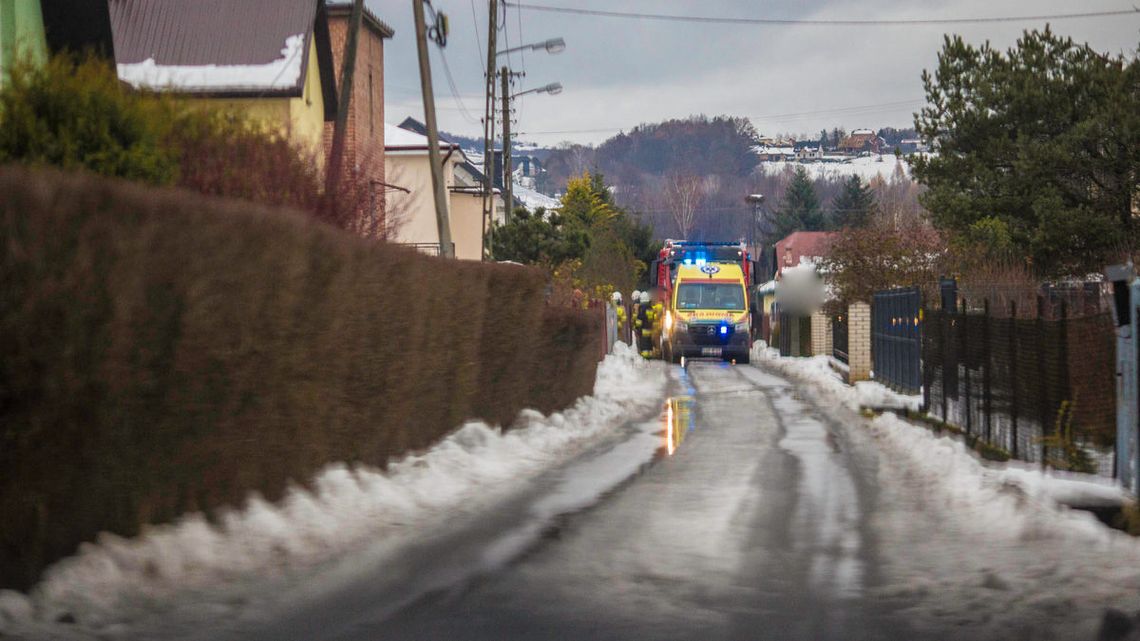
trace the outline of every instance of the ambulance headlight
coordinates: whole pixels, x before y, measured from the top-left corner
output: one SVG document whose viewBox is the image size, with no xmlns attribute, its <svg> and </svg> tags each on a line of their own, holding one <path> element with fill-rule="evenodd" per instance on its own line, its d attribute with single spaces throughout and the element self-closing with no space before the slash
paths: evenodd
<svg viewBox="0 0 1140 641">
<path fill-rule="evenodd" d="M 675 329 L 678 331 L 687 331 L 688 327 L 687 323 L 683 320 L 679 318 L 674 320 Z"/>
<path fill-rule="evenodd" d="M 745 332 L 749 331 L 749 321 L 745 319 L 745 321 L 735 324 L 735 332 Z"/>
</svg>

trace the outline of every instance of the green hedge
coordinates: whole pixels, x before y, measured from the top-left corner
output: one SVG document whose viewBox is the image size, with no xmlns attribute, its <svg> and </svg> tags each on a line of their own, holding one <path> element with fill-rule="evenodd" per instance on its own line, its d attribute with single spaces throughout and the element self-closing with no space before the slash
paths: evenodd
<svg viewBox="0 0 1140 641">
<path fill-rule="evenodd" d="M 550 307 L 544 303 L 545 278 L 536 270 L 515 266 L 447 261 L 355 238 L 298 214 L 92 176 L 4 167 L 0 173 L 0 587 L 28 588 L 48 563 L 72 553 L 102 530 L 132 536 L 144 525 L 170 521 L 182 513 L 239 505 L 254 490 L 272 500 L 334 460 L 383 466 L 390 457 L 426 447 L 470 417 L 507 425 L 524 406 L 550 412 L 591 391 L 602 333 L 599 313 Z"/>
</svg>

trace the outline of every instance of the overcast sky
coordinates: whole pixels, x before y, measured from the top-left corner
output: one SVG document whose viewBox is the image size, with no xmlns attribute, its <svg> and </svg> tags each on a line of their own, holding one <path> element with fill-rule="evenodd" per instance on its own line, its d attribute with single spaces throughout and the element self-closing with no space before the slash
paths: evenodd
<svg viewBox="0 0 1140 641">
<path fill-rule="evenodd" d="M 1007 48 L 1025 28 L 1042 27 L 1044 22 L 955 25 L 850 27 L 701 24 L 558 14 L 509 7 L 498 49 L 562 36 L 568 48 L 558 56 L 539 52 L 508 56 L 511 69 L 526 72 L 511 91 L 520 91 L 559 80 L 566 88 L 559 96 L 534 94 L 516 99 L 516 130 L 521 138 L 550 146 L 562 141 L 596 143 L 638 124 L 697 114 L 748 116 L 760 133 L 818 133 L 821 128 L 906 127 L 922 103 L 921 70 L 933 67 L 945 32 L 955 32 L 976 44 L 988 40 Z M 1133 3 L 1116 0 L 800 0 L 526 0 L 533 4 L 665 14 L 790 19 L 903 19 L 1001 17 L 1131 9 Z M 452 96 L 439 49 L 432 43 L 432 69 L 440 128 L 456 133 L 480 137 L 487 20 L 487 0 L 433 0 L 433 5 L 450 16 L 451 36 L 443 53 L 460 96 Z M 386 121 L 397 123 L 409 115 L 422 119 L 411 0 L 366 0 L 369 7 L 397 32 L 385 48 Z M 1090 43 L 1097 50 L 1134 55 L 1140 39 L 1140 14 L 1055 21 L 1053 31 Z"/>
</svg>

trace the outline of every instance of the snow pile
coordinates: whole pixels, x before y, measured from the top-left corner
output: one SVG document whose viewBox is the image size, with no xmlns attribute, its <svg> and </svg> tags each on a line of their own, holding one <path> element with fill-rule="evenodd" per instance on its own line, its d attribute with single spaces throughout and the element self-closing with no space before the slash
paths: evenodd
<svg viewBox="0 0 1140 641">
<path fill-rule="evenodd" d="M 905 455 L 911 466 L 951 496 L 951 501 L 960 508 L 975 512 L 978 519 L 1004 519 L 1012 525 L 1035 529 L 1043 525 L 1039 517 L 1046 512 L 1064 535 L 1075 534 L 1101 540 L 1110 533 L 1089 514 L 1062 509 L 1064 505 L 1094 506 L 1120 504 L 1127 496 L 1111 480 L 1090 475 L 1041 470 L 1017 460 L 1001 466 L 983 462 L 973 455 L 961 441 L 948 435 L 941 436 L 903 420 L 893 413 L 885 413 L 868 422 L 872 432 L 892 453 Z M 901 395 L 875 382 L 859 382 L 854 386 L 848 386 L 830 366 L 826 356 L 806 358 L 782 358 L 777 351 L 758 341 L 753 347 L 753 357 L 765 365 L 808 384 L 853 410 L 864 408 L 893 408 L 917 410 L 921 405 L 922 397 Z M 1030 512 L 1022 509 L 1027 502 L 1044 509 Z"/>
<path fill-rule="evenodd" d="M 215 91 L 241 89 L 281 90 L 296 88 L 301 78 L 303 55 L 305 40 L 304 33 L 287 37 L 280 58 L 264 64 L 236 65 L 158 65 L 152 57 L 138 63 L 121 63 L 117 65 L 118 78 L 137 88 L 161 89 L 174 89 L 182 91 Z"/>
<path fill-rule="evenodd" d="M 72 631 L 113 638 L 131 635 L 129 626 L 137 619 L 163 612 L 165 608 L 197 601 L 199 610 L 225 609 L 266 591 L 266 585 L 385 540 L 410 540 L 458 513 L 472 513 L 517 491 L 522 481 L 563 462 L 632 419 L 658 410 L 666 381 L 663 363 L 646 361 L 622 343 L 599 365 L 593 396 L 580 398 L 572 408 L 547 416 L 525 409 L 509 431 L 470 421 L 423 454 L 410 455 L 389 465 L 388 471 L 333 463 L 317 476 L 310 491 L 296 487 L 277 505 L 253 496 L 244 509 L 226 514 L 216 526 L 194 513 L 173 524 L 150 528 L 141 536 L 130 540 L 104 533 L 95 544 L 84 544 L 77 555 L 53 565 L 30 595 L 0 590 L 0 635 L 57 636 L 60 626 L 51 623 L 68 614 L 78 622 L 66 627 Z"/>
<path fill-rule="evenodd" d="M 831 365 L 829 357 L 821 356 L 802 358 L 781 358 L 777 349 L 766 346 L 761 340 L 754 344 L 752 357 L 773 369 L 822 388 L 849 408 L 857 411 L 863 408 L 885 409 L 890 408 L 918 410 L 922 403 L 922 397 L 899 394 L 878 383 L 867 381 L 858 382 L 853 386 L 847 385 L 839 374 Z"/>
</svg>

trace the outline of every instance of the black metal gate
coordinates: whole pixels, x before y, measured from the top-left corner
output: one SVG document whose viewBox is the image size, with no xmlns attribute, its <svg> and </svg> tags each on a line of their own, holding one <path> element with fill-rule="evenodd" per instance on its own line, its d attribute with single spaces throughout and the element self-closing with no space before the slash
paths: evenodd
<svg viewBox="0 0 1140 641">
<path fill-rule="evenodd" d="M 846 364 L 849 360 L 848 353 L 848 325 L 846 313 L 838 313 L 832 319 L 832 333 L 833 357 Z"/>
<path fill-rule="evenodd" d="M 916 287 L 887 290 L 873 294 L 872 317 L 872 350 L 874 379 L 901 393 L 916 394 L 921 391 L 921 340 L 922 334 L 921 311 L 921 292 Z"/>
</svg>

